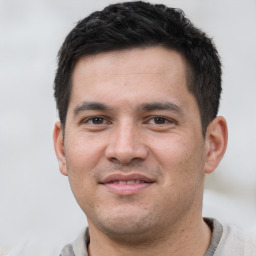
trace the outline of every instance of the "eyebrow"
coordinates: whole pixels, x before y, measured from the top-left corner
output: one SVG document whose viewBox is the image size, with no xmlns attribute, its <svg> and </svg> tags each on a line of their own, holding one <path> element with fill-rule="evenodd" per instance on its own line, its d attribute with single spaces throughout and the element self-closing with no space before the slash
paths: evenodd
<svg viewBox="0 0 256 256">
<path fill-rule="evenodd" d="M 169 102 L 164 102 L 162 103 L 158 102 L 155 102 L 151 103 L 147 103 L 143 104 L 138 108 L 142 111 L 151 112 L 151 111 L 160 110 L 166 110 L 174 112 L 181 113 L 183 112 L 181 107 L 173 103 Z"/>
<path fill-rule="evenodd" d="M 165 110 L 174 112 L 181 113 L 183 112 L 181 107 L 173 103 L 169 102 L 162 102 L 164 103 L 158 102 L 155 102 L 151 103 L 144 103 L 140 105 L 139 104 L 138 111 L 143 112 L 150 112 L 158 110 Z M 78 115 L 80 112 L 88 110 L 107 111 L 112 109 L 106 105 L 102 103 L 96 102 L 89 102 L 85 101 L 75 107 L 73 113 L 74 111 L 74 115 Z"/>
<path fill-rule="evenodd" d="M 81 112 L 87 110 L 92 110 L 105 111 L 111 109 L 105 105 L 105 104 L 97 102 L 85 102 L 87 101 L 83 102 L 75 107 L 73 112 L 74 112 L 75 115 L 77 115 Z"/>
</svg>

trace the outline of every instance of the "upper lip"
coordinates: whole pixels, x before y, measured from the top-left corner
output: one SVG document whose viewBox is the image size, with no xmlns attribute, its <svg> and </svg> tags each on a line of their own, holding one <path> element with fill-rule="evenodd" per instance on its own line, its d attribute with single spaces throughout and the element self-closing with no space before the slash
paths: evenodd
<svg viewBox="0 0 256 256">
<path fill-rule="evenodd" d="M 142 174 L 136 173 L 129 174 L 125 174 L 115 173 L 117 174 L 113 174 L 109 175 L 101 180 L 100 183 L 103 184 L 109 183 L 115 181 L 123 181 L 138 180 L 143 181 L 148 183 L 152 183 L 156 181 L 155 180 L 146 176 Z"/>
</svg>

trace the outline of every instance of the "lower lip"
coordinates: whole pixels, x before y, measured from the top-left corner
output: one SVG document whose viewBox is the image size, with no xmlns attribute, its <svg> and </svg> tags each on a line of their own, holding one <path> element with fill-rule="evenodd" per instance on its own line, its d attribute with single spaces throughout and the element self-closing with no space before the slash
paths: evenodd
<svg viewBox="0 0 256 256">
<path fill-rule="evenodd" d="M 115 194 L 124 195 L 130 195 L 135 194 L 147 188 L 153 184 L 154 183 L 150 183 L 128 184 L 123 184 L 109 183 L 105 183 L 107 184 L 103 184 L 109 191 L 115 193 Z"/>
</svg>

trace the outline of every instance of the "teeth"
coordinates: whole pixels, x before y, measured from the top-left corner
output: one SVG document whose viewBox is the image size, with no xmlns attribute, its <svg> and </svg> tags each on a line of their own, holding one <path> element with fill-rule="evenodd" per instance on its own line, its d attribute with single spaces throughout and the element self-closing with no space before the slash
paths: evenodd
<svg viewBox="0 0 256 256">
<path fill-rule="evenodd" d="M 127 181 L 114 181 L 115 184 L 119 184 L 123 185 L 126 184 L 127 185 L 136 184 L 145 183 L 143 181 L 137 180 L 129 180 Z"/>
<path fill-rule="evenodd" d="M 132 181 L 127 181 L 126 185 L 127 184 L 135 184 L 135 181 L 130 180 Z"/>
</svg>

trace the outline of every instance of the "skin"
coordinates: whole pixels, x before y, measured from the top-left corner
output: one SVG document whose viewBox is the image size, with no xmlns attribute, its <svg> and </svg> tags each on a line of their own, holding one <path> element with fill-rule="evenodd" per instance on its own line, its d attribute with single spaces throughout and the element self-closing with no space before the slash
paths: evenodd
<svg viewBox="0 0 256 256">
<path fill-rule="evenodd" d="M 210 243 L 211 233 L 201 216 L 204 175 L 214 170 L 224 154 L 227 142 L 227 127 L 224 117 L 216 117 L 208 127 L 205 137 L 203 137 L 199 110 L 195 97 L 187 90 L 186 71 L 186 63 L 183 57 L 175 51 L 161 47 L 151 47 L 103 53 L 81 59 L 74 68 L 72 92 L 68 109 L 65 130 L 62 131 L 60 123 L 56 123 L 54 133 L 54 145 L 61 173 L 68 176 L 75 198 L 87 217 L 91 238 L 89 248 L 90 255 L 143 255 L 204 255 Z M 126 182 L 135 184 L 121 184 Z"/>
</svg>

